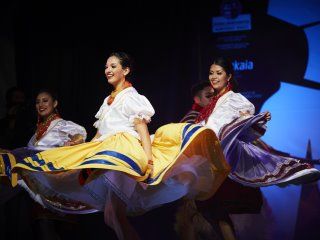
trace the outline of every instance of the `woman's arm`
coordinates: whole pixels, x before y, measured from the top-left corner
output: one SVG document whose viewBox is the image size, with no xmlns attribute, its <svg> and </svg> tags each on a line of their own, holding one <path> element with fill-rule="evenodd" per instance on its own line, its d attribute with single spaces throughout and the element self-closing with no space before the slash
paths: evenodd
<svg viewBox="0 0 320 240">
<path fill-rule="evenodd" d="M 64 146 L 71 146 L 79 144 L 84 143 L 84 137 L 80 134 L 77 134 L 73 135 L 69 135 L 70 140 L 64 143 Z"/>
<path fill-rule="evenodd" d="M 142 146 L 145 152 L 148 159 L 148 170 L 149 168 L 151 173 L 153 169 L 152 151 L 150 135 L 148 130 L 147 123 L 143 120 L 139 119 L 135 119 L 134 122 L 135 128 L 139 135 L 141 140 Z"/>
<path fill-rule="evenodd" d="M 95 135 L 90 142 L 92 142 L 100 137 L 101 135 L 97 129 L 97 131 Z"/>
</svg>

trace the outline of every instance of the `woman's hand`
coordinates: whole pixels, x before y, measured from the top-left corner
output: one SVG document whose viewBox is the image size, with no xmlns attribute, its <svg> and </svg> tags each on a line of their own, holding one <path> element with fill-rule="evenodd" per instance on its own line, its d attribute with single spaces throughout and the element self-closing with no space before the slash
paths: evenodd
<svg viewBox="0 0 320 240">
<path fill-rule="evenodd" d="M 148 160 L 146 173 L 150 176 L 152 176 L 153 175 L 154 165 L 152 160 Z"/>
<path fill-rule="evenodd" d="M 265 117 L 264 116 L 265 121 L 270 121 L 271 119 L 271 113 L 268 111 L 267 110 Z"/>
<path fill-rule="evenodd" d="M 78 134 L 74 135 L 69 135 L 67 136 L 71 139 L 63 144 L 65 145 L 63 146 L 72 146 L 80 144 L 84 142 L 84 139 L 82 135 Z"/>
<path fill-rule="evenodd" d="M 97 139 L 101 137 L 101 134 L 97 131 L 95 136 L 92 138 L 90 142 L 93 142 Z"/>
</svg>

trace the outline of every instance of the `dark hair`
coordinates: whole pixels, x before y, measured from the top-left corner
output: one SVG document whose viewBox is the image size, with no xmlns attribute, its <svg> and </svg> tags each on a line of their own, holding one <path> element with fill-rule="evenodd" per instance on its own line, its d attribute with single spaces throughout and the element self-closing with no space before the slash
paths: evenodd
<svg viewBox="0 0 320 240">
<path fill-rule="evenodd" d="M 39 94 L 44 93 L 46 93 L 50 95 L 52 97 L 53 101 L 58 101 L 58 96 L 55 91 L 54 91 L 51 89 L 46 88 L 42 88 L 38 90 L 36 94 L 36 98 Z"/>
<path fill-rule="evenodd" d="M 131 80 L 133 69 L 133 61 L 130 55 L 124 52 L 114 52 L 109 55 L 109 57 L 115 56 L 114 57 L 118 58 L 123 69 L 124 68 L 129 68 L 130 70 L 130 71 L 126 76 L 126 78 Z"/>
<path fill-rule="evenodd" d="M 53 101 L 58 101 L 58 96 L 55 91 L 51 90 L 53 89 L 46 88 L 42 88 L 38 90 L 36 94 L 36 98 L 39 94 L 44 93 L 46 93 L 50 95 L 52 97 Z M 55 113 L 59 114 L 60 110 L 59 112 L 58 107 L 55 107 L 54 112 L 55 110 Z"/>
<path fill-rule="evenodd" d="M 199 95 L 200 94 L 200 90 L 201 92 L 204 88 L 209 87 L 211 86 L 210 82 L 206 81 L 205 81 L 198 83 L 194 84 L 191 88 L 191 96 L 194 97 Z"/>
<path fill-rule="evenodd" d="M 230 81 L 233 87 L 232 88 L 233 91 L 236 92 L 238 91 L 238 84 L 234 77 L 234 69 L 231 61 L 229 58 L 218 56 L 219 57 L 214 57 L 211 62 L 210 66 L 214 64 L 214 65 L 218 65 L 218 66 L 222 67 L 227 74 L 228 75 L 232 74 Z"/>
</svg>

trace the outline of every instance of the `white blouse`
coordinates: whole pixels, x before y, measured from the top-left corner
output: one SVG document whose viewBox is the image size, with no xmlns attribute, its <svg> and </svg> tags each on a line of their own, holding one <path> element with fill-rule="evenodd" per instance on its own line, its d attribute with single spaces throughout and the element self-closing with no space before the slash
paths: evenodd
<svg viewBox="0 0 320 240">
<path fill-rule="evenodd" d="M 36 141 L 36 134 L 33 135 L 28 144 L 28 147 L 34 149 L 42 151 L 45 150 L 57 147 L 63 146 L 65 142 L 69 141 L 70 139 L 69 135 L 72 136 L 76 134 L 79 134 L 83 136 L 84 140 L 86 139 L 87 135 L 85 128 L 71 121 L 67 121 L 62 119 L 56 119 L 51 122 L 46 132 L 39 141 Z"/>
<path fill-rule="evenodd" d="M 137 92 L 135 88 L 130 87 L 123 90 L 117 94 L 112 104 L 108 105 L 107 103 L 109 96 L 105 99 L 102 105 L 99 110 L 95 116 L 98 120 L 94 124 L 101 136 L 94 141 L 102 141 L 109 136 L 113 135 L 120 132 L 126 132 L 131 134 L 139 139 L 139 136 L 134 127 L 134 119 L 138 118 L 140 119 L 144 119 L 148 122 L 150 122 L 152 117 L 155 113 L 154 109 L 149 101 L 145 96 L 141 95 Z"/>
<path fill-rule="evenodd" d="M 236 119 L 242 116 L 240 112 L 248 114 L 253 115 L 255 111 L 255 107 L 249 100 L 239 93 L 237 93 L 230 91 L 219 98 L 213 111 L 209 117 L 207 123 L 204 121 L 201 122 L 201 125 L 205 125 L 214 131 L 218 136 L 221 129 L 222 128 Z"/>
</svg>

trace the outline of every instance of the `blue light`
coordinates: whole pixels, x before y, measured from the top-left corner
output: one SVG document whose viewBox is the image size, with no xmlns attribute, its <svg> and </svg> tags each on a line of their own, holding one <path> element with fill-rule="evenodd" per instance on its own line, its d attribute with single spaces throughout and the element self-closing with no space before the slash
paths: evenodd
<svg viewBox="0 0 320 240">
<path fill-rule="evenodd" d="M 269 98 L 262 107 L 262 112 L 269 110 L 272 115 L 272 119 L 268 124 L 268 128 L 266 134 L 263 138 L 267 143 L 279 150 L 301 157 L 305 157 L 306 155 L 308 140 L 311 139 L 312 149 L 312 154 L 313 158 L 320 158 L 320 129 L 319 125 L 320 111 L 320 90 L 316 90 L 287 83 L 282 82 L 279 91 Z M 293 186 L 282 188 L 271 186 L 273 187 L 263 188 L 262 191 L 271 207 L 274 215 L 277 228 L 274 237 L 276 239 L 294 239 L 294 232 L 297 216 L 301 190 L 301 186 Z"/>
<path fill-rule="evenodd" d="M 298 26 L 318 21 L 320 20 L 320 7 L 319 0 L 281 0 L 283 1 L 275 0 L 270 0 L 268 7 L 268 15 L 275 17 L 292 24 Z"/>
<path fill-rule="evenodd" d="M 272 119 L 268 124 L 268 129 L 266 134 L 263 138 L 263 140 L 280 150 L 287 152 L 300 157 L 305 157 L 308 141 L 310 138 L 313 149 L 312 154 L 314 158 L 320 158 L 320 128 L 319 124 L 320 114 L 320 90 L 317 90 L 282 82 L 279 91 L 277 92 L 264 103 L 261 111 L 269 110 L 272 115 Z"/>
<path fill-rule="evenodd" d="M 307 69 L 305 74 L 305 78 L 309 80 L 320 82 L 320 25 L 315 25 L 317 26 L 306 28 L 305 31 L 308 40 L 309 54 Z"/>
</svg>

